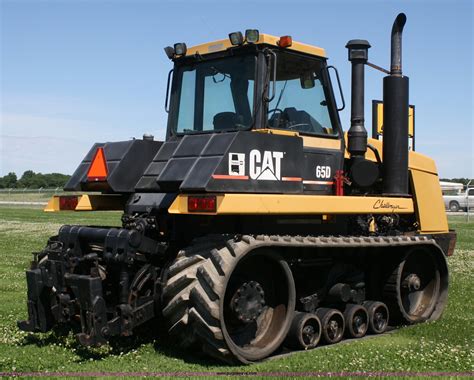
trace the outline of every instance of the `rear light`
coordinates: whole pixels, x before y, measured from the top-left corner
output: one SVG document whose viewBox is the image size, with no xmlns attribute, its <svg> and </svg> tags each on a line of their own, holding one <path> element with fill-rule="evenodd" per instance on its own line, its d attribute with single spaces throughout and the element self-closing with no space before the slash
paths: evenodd
<svg viewBox="0 0 474 380">
<path fill-rule="evenodd" d="M 217 206 L 216 196 L 188 196 L 188 212 L 216 212 L 216 204 Z"/>
<path fill-rule="evenodd" d="M 76 207 L 78 203 L 78 199 L 79 197 L 75 195 L 71 196 L 60 196 L 59 199 L 59 209 L 62 210 L 75 210 Z"/>
<path fill-rule="evenodd" d="M 283 48 L 290 47 L 292 44 L 292 37 L 290 36 L 282 36 L 278 42 L 278 46 Z"/>
</svg>

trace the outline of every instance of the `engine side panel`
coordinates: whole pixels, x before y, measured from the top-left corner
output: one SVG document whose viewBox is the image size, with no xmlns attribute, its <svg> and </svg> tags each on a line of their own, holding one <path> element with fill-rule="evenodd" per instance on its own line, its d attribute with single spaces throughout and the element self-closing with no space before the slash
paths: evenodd
<svg viewBox="0 0 474 380">
<path fill-rule="evenodd" d="M 297 194 L 301 193 L 326 194 L 333 194 L 333 179 L 336 172 L 342 165 L 342 149 L 329 149 L 317 146 L 303 147 L 303 138 L 293 135 L 271 134 L 256 133 L 252 131 L 242 131 L 235 133 L 221 133 L 184 136 L 181 140 L 165 142 L 136 185 L 136 192 L 205 192 L 278 193 Z"/>
<path fill-rule="evenodd" d="M 448 232 L 449 230 L 441 189 L 439 183 L 439 179 L 437 175 L 418 170 L 411 169 L 410 172 L 412 190 L 415 198 L 415 207 L 417 216 L 420 226 L 420 232 L 425 233 L 444 232 Z"/>
</svg>

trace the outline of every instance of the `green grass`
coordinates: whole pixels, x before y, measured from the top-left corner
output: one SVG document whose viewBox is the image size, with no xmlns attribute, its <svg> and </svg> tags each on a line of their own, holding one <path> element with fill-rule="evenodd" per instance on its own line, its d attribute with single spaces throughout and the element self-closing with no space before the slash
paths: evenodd
<svg viewBox="0 0 474 380">
<path fill-rule="evenodd" d="M 26 318 L 26 284 L 24 273 L 31 259 L 31 252 L 42 249 L 48 237 L 56 232 L 60 225 L 69 223 L 107 225 L 120 225 L 120 212 L 87 213 L 66 212 L 57 214 L 44 213 L 37 209 L 0 207 L 0 371 L 51 371 L 86 372 L 109 371 L 113 372 L 128 371 L 278 371 L 470 371 L 474 371 L 474 294 L 473 290 L 474 272 L 474 222 L 468 224 L 459 218 L 454 218 L 450 225 L 458 231 L 458 242 L 455 254 L 449 259 L 451 274 L 449 301 L 446 312 L 440 321 L 422 324 L 401 329 L 389 334 L 299 353 L 249 366 L 222 366 L 215 362 L 182 352 L 174 344 L 158 337 L 147 336 L 117 339 L 107 345 L 97 349 L 84 348 L 77 343 L 72 335 L 63 337 L 50 333 L 33 335 L 18 331 L 15 321 Z"/>
<path fill-rule="evenodd" d="M 46 204 L 50 200 L 53 195 L 62 195 L 83 194 L 83 192 L 66 193 L 59 189 L 58 192 L 50 191 L 41 191 L 43 192 L 35 191 L 24 192 L 20 190 L 15 192 L 1 191 L 0 194 L 0 202 L 30 202 L 41 203 Z M 30 209 L 33 206 L 40 208 L 41 205 L 29 205 Z M 88 194 L 93 194 L 89 192 Z"/>
<path fill-rule="evenodd" d="M 450 228 L 457 230 L 457 235 L 458 247 L 465 249 L 474 250 L 474 214 L 470 217 L 470 221 L 468 224 L 467 221 L 466 216 L 449 216 L 449 222 Z"/>
<path fill-rule="evenodd" d="M 6 192 L 0 192 L 0 201 L 13 202 L 40 202 L 47 203 L 48 201 L 54 194 L 53 192 L 10 192 L 12 193 Z"/>
</svg>

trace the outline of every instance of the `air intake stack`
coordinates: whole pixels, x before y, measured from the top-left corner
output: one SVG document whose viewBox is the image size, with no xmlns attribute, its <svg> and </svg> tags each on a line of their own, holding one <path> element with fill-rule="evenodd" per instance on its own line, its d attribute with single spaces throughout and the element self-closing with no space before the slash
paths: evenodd
<svg viewBox="0 0 474 380">
<path fill-rule="evenodd" d="M 371 46 L 367 40 L 350 40 L 346 45 L 348 52 L 348 58 L 352 65 L 351 100 L 351 125 L 348 131 L 348 151 L 351 155 L 353 161 L 364 157 L 367 150 L 367 132 L 364 125 L 364 87 L 365 65 L 368 60 L 368 50 Z"/>
<path fill-rule="evenodd" d="M 390 75 L 384 77 L 383 84 L 383 102 L 384 106 L 383 119 L 383 192 L 385 195 L 404 196 L 408 194 L 408 124 L 409 102 L 409 78 L 402 75 L 402 33 L 406 20 L 405 14 L 400 13 L 395 20 L 392 28 L 391 37 L 391 62 Z"/>
<path fill-rule="evenodd" d="M 379 170 L 377 165 L 365 158 L 368 145 L 367 137 L 368 137 L 364 119 L 364 105 L 365 91 L 364 87 L 365 65 L 368 60 L 368 50 L 370 46 L 369 42 L 365 40 L 351 40 L 345 45 L 348 50 L 348 58 L 352 65 L 351 102 L 351 125 L 348 134 L 348 145 L 347 149 L 351 156 L 349 172 L 349 176 L 355 187 L 368 189 L 373 185 L 379 176 Z"/>
</svg>

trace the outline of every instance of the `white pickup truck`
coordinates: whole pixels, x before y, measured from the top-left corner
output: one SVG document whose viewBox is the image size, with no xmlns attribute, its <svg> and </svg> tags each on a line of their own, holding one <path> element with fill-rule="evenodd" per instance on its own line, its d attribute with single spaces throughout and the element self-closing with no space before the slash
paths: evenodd
<svg viewBox="0 0 474 380">
<path fill-rule="evenodd" d="M 467 211 L 467 208 L 471 209 L 474 208 L 474 188 L 469 188 L 464 191 L 456 195 L 443 195 L 443 197 L 446 209 L 451 210 L 449 211 L 455 212 L 461 210 Z"/>
</svg>

